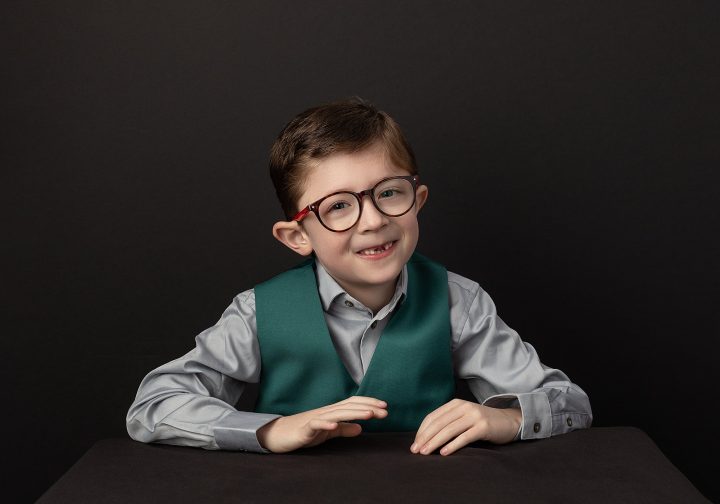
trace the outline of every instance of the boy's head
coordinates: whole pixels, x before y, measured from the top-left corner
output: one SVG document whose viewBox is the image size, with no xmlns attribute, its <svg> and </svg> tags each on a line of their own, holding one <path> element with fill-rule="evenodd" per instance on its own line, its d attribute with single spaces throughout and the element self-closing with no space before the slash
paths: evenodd
<svg viewBox="0 0 720 504">
<path fill-rule="evenodd" d="M 394 164 L 412 175 L 417 174 L 417 166 L 414 154 L 398 125 L 389 115 L 360 98 L 354 98 L 346 100 L 330 103 L 311 108 L 299 114 L 285 126 L 273 144 L 270 154 L 270 174 L 279 200 L 286 218 L 290 220 L 300 210 L 298 206 L 300 197 L 305 188 L 307 171 L 315 162 L 335 153 L 350 153 L 357 152 L 377 142 L 383 145 Z"/>
<path fill-rule="evenodd" d="M 418 237 L 417 214 L 427 198 L 427 186 L 419 185 L 414 155 L 396 123 L 386 114 L 357 98 L 313 108 L 301 113 L 285 127 L 272 147 L 270 163 L 271 175 L 287 219 L 273 225 L 273 234 L 281 242 L 301 255 L 315 254 L 320 263 L 347 292 L 370 308 L 378 309 L 390 300 L 399 273 L 414 251 Z"/>
</svg>

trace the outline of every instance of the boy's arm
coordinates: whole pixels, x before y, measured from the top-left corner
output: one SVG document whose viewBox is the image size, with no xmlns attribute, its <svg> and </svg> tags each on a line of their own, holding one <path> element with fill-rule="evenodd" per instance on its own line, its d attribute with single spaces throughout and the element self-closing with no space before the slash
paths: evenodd
<svg viewBox="0 0 720 504">
<path fill-rule="evenodd" d="M 522 415 L 520 439 L 543 438 L 591 426 L 592 414 L 588 397 L 580 387 L 572 383 L 562 371 L 543 366 L 533 346 L 522 341 L 517 333 L 505 324 L 497 314 L 494 303 L 488 294 L 474 282 L 449 272 L 451 308 L 451 320 L 459 322 L 453 329 L 453 355 L 456 377 L 467 380 L 471 390 L 481 404 L 496 408 L 520 408 Z"/>
<path fill-rule="evenodd" d="M 126 422 L 128 432 L 133 439 L 144 442 L 155 442 L 207 448 L 255 451 L 267 451 L 258 443 L 256 431 L 279 416 L 237 411 L 232 405 L 236 404 L 243 391 L 245 383 L 257 382 L 260 374 L 260 359 L 255 327 L 254 292 L 246 291 L 235 298 L 216 325 L 196 336 L 196 347 L 187 354 L 152 371 L 142 381 L 135 400 L 128 411 Z"/>
</svg>

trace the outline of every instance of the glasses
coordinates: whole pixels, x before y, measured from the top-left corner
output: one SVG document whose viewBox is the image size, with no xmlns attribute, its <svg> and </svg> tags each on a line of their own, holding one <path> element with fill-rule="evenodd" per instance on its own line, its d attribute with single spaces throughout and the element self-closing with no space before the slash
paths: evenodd
<svg viewBox="0 0 720 504">
<path fill-rule="evenodd" d="M 342 191 L 330 194 L 310 204 L 295 215 L 292 220 L 299 222 L 311 212 L 314 212 L 321 224 L 327 229 L 334 232 L 342 232 L 350 229 L 359 221 L 362 211 L 362 203 L 365 195 L 370 196 L 372 203 L 379 212 L 390 217 L 396 217 L 404 215 L 415 205 L 416 191 L 419 180 L 419 175 L 390 177 L 383 179 L 373 187 L 357 193 L 349 191 Z"/>
</svg>

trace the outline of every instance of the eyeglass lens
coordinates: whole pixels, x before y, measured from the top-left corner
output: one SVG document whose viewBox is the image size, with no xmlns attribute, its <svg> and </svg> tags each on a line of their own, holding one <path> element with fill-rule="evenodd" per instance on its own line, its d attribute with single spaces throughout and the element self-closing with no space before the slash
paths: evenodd
<svg viewBox="0 0 720 504">
<path fill-rule="evenodd" d="M 325 199 L 319 204 L 318 212 L 320 219 L 324 225 L 333 230 L 341 231 L 352 227 L 360 217 L 361 206 L 355 194 L 347 192 L 341 192 Z M 414 190 L 412 182 L 406 179 L 398 178 L 392 178 L 382 182 L 374 188 L 372 196 L 377 208 L 387 216 L 398 216 L 407 212 L 412 206 L 414 202 Z"/>
</svg>

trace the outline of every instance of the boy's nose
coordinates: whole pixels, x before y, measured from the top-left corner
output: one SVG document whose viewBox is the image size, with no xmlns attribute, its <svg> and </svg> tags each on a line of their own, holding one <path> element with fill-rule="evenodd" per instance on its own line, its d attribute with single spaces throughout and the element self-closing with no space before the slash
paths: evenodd
<svg viewBox="0 0 720 504">
<path fill-rule="evenodd" d="M 373 203 L 368 194 L 363 197 L 362 208 L 362 212 L 358 224 L 358 230 L 362 232 L 363 231 L 372 230 L 380 228 L 387 224 L 389 222 L 389 218 L 378 210 Z"/>
</svg>

